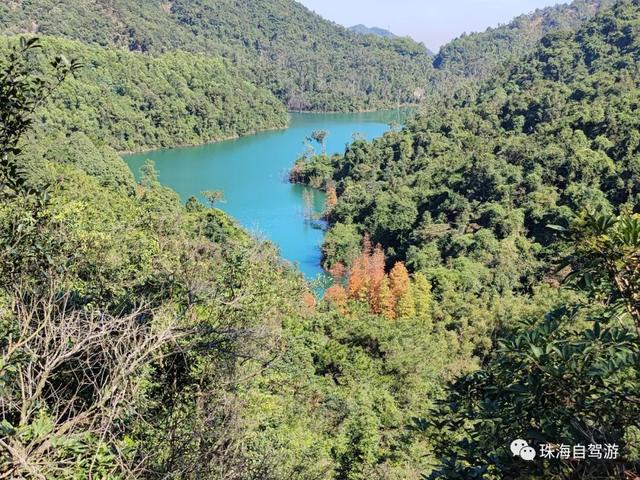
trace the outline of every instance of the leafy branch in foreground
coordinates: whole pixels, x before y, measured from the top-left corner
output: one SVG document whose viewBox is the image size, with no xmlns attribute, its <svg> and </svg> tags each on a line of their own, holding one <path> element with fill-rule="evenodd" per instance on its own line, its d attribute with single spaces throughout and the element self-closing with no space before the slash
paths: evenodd
<svg viewBox="0 0 640 480">
<path fill-rule="evenodd" d="M 221 212 L 191 203 L 191 211 L 182 206 L 176 194 L 158 184 L 150 167 L 136 191 L 112 190 L 73 165 L 46 164 L 43 188 L 32 186 L 25 138 L 34 112 L 66 74 L 57 75 L 53 81 L 39 80 L 27 54 L 37 46 L 24 44 L 6 66 L 0 89 L 11 101 L 0 104 L 5 119 L 1 168 L 4 187 L 0 207 L 0 478 L 49 479 L 88 478 L 238 478 L 237 472 L 267 459 L 271 461 L 278 446 L 257 457 L 251 450 L 249 437 L 259 429 L 239 430 L 246 401 L 238 385 L 248 385 L 280 356 L 279 331 L 283 316 L 291 314 L 303 287 L 299 278 L 279 262 L 274 248 L 252 240 Z M 15 184 L 23 169 L 26 179 Z"/>
<path fill-rule="evenodd" d="M 593 296 L 613 307 L 626 312 L 634 322 L 640 336 L 640 214 L 631 214 L 616 216 L 591 213 L 581 222 L 568 232 L 577 248 L 568 261 L 575 271 L 569 278 L 572 283 L 585 289 Z"/>
<path fill-rule="evenodd" d="M 56 57 L 51 64 L 55 72 L 54 80 L 49 80 L 35 74 L 28 63 L 28 55 L 41 47 L 39 39 L 34 37 L 29 39 L 21 38 L 19 47 L 14 47 L 7 57 L 7 62 L 0 71 L 0 140 L 0 197 L 26 191 L 32 193 L 26 185 L 25 180 L 18 157 L 21 152 L 20 139 L 32 127 L 34 111 L 45 103 L 51 94 L 68 76 L 76 73 L 82 67 L 76 60 L 69 60 L 63 56 Z"/>
<path fill-rule="evenodd" d="M 80 67 L 60 56 L 51 63 L 56 73 L 52 81 L 34 75 L 28 63 L 27 54 L 40 47 L 37 39 L 22 40 L 9 56 L 0 76 L 0 195 L 3 201 L 0 228 L 0 355 L 0 478 L 65 478 L 82 475 L 82 470 L 101 477 L 112 477 L 121 473 L 131 473 L 126 443 L 121 440 L 119 423 L 136 400 L 139 387 L 135 380 L 151 358 L 177 336 L 170 324 L 159 329 L 140 320 L 149 314 L 144 308 L 117 316 L 90 309 L 79 309 L 67 283 L 68 274 L 63 265 L 55 260 L 60 242 L 49 236 L 56 226 L 48 209 L 48 191 L 32 188 L 26 181 L 21 168 L 21 137 L 31 128 L 33 114 L 65 79 Z"/>
</svg>

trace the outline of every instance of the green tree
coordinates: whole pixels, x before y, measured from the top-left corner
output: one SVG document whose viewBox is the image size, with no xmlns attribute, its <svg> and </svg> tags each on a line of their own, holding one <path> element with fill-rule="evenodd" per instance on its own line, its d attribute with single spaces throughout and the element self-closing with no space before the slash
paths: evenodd
<svg viewBox="0 0 640 480">
<path fill-rule="evenodd" d="M 412 283 L 403 294 L 399 298 L 396 305 L 396 313 L 397 317 L 402 319 L 411 318 L 415 317 L 417 313 L 415 295 L 415 287 Z"/>
<path fill-rule="evenodd" d="M 207 192 L 203 192 L 203 196 L 206 198 L 209 203 L 210 208 L 214 208 L 217 204 L 224 202 L 224 193 L 221 191 L 205 191 Z"/>
</svg>

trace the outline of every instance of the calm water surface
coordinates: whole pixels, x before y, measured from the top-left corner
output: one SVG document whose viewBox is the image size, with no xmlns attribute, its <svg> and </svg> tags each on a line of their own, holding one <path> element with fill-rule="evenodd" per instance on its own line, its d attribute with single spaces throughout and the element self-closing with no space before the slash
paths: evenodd
<svg viewBox="0 0 640 480">
<path fill-rule="evenodd" d="M 219 207 L 239 221 L 248 230 L 277 244 L 284 258 L 296 264 L 308 279 L 313 279 L 322 273 L 320 266 L 320 247 L 324 233 L 319 227 L 306 220 L 305 215 L 311 208 L 317 213 L 323 212 L 324 196 L 323 192 L 287 183 L 287 174 L 297 158 L 305 152 L 304 140 L 312 131 L 323 129 L 330 132 L 326 142 L 328 153 L 342 153 L 355 134 L 359 134 L 370 140 L 388 131 L 390 122 L 402 122 L 408 112 L 375 112 L 360 114 L 292 114 L 290 126 L 287 130 L 261 133 L 249 137 L 196 147 L 168 149 L 128 156 L 124 158 L 136 176 L 147 158 L 154 161 L 159 174 L 160 182 L 176 191 L 184 201 L 193 194 L 203 201 L 202 192 L 216 190 L 223 191 L 225 200 Z"/>
</svg>

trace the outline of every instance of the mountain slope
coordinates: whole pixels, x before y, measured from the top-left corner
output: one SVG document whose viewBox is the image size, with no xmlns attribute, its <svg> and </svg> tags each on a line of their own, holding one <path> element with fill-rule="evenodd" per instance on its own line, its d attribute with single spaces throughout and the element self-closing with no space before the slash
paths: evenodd
<svg viewBox="0 0 640 480">
<path fill-rule="evenodd" d="M 553 30 L 575 29 L 600 11 L 614 4 L 616 0 L 576 0 L 568 5 L 560 5 L 537 10 L 530 14 L 519 16 L 508 24 L 495 28 L 490 28 L 483 32 L 463 35 L 443 47 L 434 60 L 434 67 L 458 75 L 477 78 L 485 78 L 499 66 L 510 59 L 516 59 L 533 50 L 542 37 Z"/>
<path fill-rule="evenodd" d="M 271 90 L 293 110 L 356 110 L 376 108 L 417 101 L 415 93 L 423 86 L 431 64 L 430 55 L 424 47 L 408 39 L 387 39 L 362 36 L 321 18 L 293 0 L 176 0 L 168 2 L 161 0 L 143 0 L 132 2 L 125 0 L 27 0 L 0 5 L 0 29 L 9 34 L 28 32 L 74 38 L 87 43 L 153 53 L 177 49 L 219 55 L 230 59 L 254 82 Z"/>
<path fill-rule="evenodd" d="M 77 42 L 46 40 L 44 55 L 32 50 L 0 54 L 0 196 L 0 378 L 3 414 L 0 478 L 69 478 L 281 480 L 414 479 L 432 462 L 429 445 L 410 440 L 403 426 L 425 411 L 424 395 L 436 395 L 442 383 L 471 362 L 460 358 L 469 349 L 455 339 L 425 330 L 430 308 L 428 286 L 423 285 L 416 317 L 392 322 L 381 316 L 348 317 L 318 304 L 301 275 L 278 257 L 277 248 L 245 233 L 226 214 L 190 198 L 184 206 L 176 193 L 160 185 L 152 165 L 145 165 L 138 185 L 87 157 L 84 139 L 93 129 L 77 123 L 63 145 L 30 144 L 31 106 L 39 99 L 48 97 L 50 75 L 41 73 L 51 52 L 66 48 L 81 55 L 107 101 L 118 102 L 105 86 L 114 78 L 100 79 L 101 66 L 111 66 L 127 88 L 139 87 L 121 69 L 143 83 L 163 74 L 181 84 L 180 52 L 156 58 L 79 46 Z M 61 161 L 45 161 L 32 173 L 28 164 L 34 150 L 50 155 L 51 147 L 61 152 Z M 79 94 L 72 108 L 89 112 L 99 97 Z M 74 87 L 56 96 L 56 112 L 61 110 L 60 100 L 74 102 L 67 94 L 83 82 L 70 79 Z M 19 387 L 38 381 L 47 386 L 41 392 Z M 122 65 L 111 65 L 112 57 L 123 56 Z M 54 78 L 64 78 L 66 71 L 59 67 Z M 39 124 L 41 111 L 32 117 Z M 31 405 L 26 414 L 20 406 Z"/>
</svg>

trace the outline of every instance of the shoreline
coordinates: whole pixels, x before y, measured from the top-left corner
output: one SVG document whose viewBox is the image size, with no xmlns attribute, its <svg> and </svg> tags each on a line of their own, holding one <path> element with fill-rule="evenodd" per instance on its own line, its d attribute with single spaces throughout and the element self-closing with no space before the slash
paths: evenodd
<svg viewBox="0 0 640 480">
<path fill-rule="evenodd" d="M 288 113 L 303 114 L 362 114 L 366 113 L 387 112 L 395 111 L 400 110 L 413 110 L 418 108 L 421 104 L 404 104 L 397 107 L 385 108 L 371 109 L 351 111 L 321 111 L 313 110 L 315 111 L 307 110 L 288 110 Z"/>
<path fill-rule="evenodd" d="M 198 143 L 192 143 L 178 144 L 171 146 L 149 148 L 145 148 L 137 150 L 129 150 L 117 151 L 117 154 L 122 157 L 147 153 L 156 152 L 161 150 L 187 148 L 211 145 L 232 140 L 236 140 L 266 132 L 284 131 L 290 128 L 290 120 L 285 127 L 274 127 L 258 130 L 242 135 L 233 135 L 215 140 Z M 419 105 L 404 105 L 399 108 L 391 108 L 344 112 L 344 111 L 303 111 L 288 110 L 287 114 L 310 114 L 314 115 L 331 114 L 338 114 L 351 115 L 366 114 L 380 112 L 388 112 L 400 110 L 407 110 L 416 109 Z"/>
<path fill-rule="evenodd" d="M 171 146 L 148 148 L 137 150 L 131 150 L 117 151 L 117 154 L 122 157 L 127 156 L 155 152 L 163 150 L 172 149 L 188 148 L 202 146 L 211 145 L 232 140 L 237 140 L 243 138 L 253 136 L 265 132 L 283 131 L 289 129 L 289 122 L 286 126 L 280 127 L 274 127 L 258 130 L 242 135 L 234 135 L 215 140 L 198 143 L 192 143 L 178 144 Z"/>
</svg>

